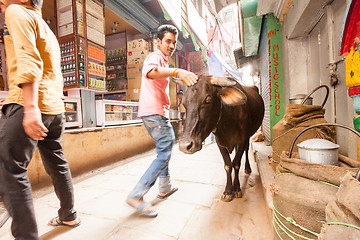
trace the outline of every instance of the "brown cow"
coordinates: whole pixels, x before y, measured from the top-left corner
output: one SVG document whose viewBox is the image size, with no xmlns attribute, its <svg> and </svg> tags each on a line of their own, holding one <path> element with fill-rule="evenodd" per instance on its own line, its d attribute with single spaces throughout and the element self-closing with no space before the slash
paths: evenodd
<svg viewBox="0 0 360 240">
<path fill-rule="evenodd" d="M 234 196 L 238 198 L 242 197 L 239 179 L 240 162 L 244 151 L 246 152 L 245 172 L 249 174 L 251 170 L 248 157 L 249 139 L 258 129 L 262 122 L 264 114 L 264 104 L 257 87 L 241 86 L 235 79 L 222 77 L 200 76 L 198 82 L 193 86 L 188 88 L 183 97 L 183 103 L 186 109 L 186 118 L 183 135 L 179 142 L 179 147 L 182 152 L 191 154 L 202 149 L 202 143 L 212 131 L 215 135 L 217 144 L 222 155 L 224 161 L 227 178 L 225 190 L 222 196 L 222 201 L 231 201 Z M 230 154 L 236 148 L 236 153 L 233 161 L 231 161 Z M 235 178 L 232 184 L 232 173 L 233 167 L 235 172 Z"/>
</svg>

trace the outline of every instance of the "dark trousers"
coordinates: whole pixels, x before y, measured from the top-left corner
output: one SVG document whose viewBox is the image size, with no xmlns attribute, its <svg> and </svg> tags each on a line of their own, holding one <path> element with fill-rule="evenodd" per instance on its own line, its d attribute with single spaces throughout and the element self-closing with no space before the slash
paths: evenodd
<svg viewBox="0 0 360 240">
<path fill-rule="evenodd" d="M 34 140 L 27 136 L 22 125 L 23 115 L 23 107 L 16 104 L 10 104 L 4 106 L 2 110 L 3 113 L 0 119 L 0 193 L 3 197 L 5 205 L 13 220 L 11 228 L 13 236 L 18 240 L 27 240 L 38 239 L 38 233 L 33 204 L 31 186 L 27 174 L 27 169 L 36 147 L 39 149 L 45 170 L 51 177 L 57 197 L 60 201 L 60 208 L 57 213 L 61 220 L 68 221 L 75 220 L 77 216 L 74 206 L 74 199 L 72 179 L 68 164 L 64 156 L 62 145 L 62 135 L 64 131 L 64 114 L 54 115 L 42 115 L 42 120 L 44 124 L 49 131 L 46 138 L 41 141 Z"/>
</svg>

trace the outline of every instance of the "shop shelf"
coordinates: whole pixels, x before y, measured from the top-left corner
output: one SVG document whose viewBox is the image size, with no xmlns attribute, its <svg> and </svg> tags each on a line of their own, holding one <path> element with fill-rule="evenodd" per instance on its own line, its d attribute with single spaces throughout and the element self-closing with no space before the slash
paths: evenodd
<svg viewBox="0 0 360 240">
<path fill-rule="evenodd" d="M 109 93 L 107 92 L 109 91 L 100 89 L 89 87 L 88 90 L 91 90 L 95 92 L 95 94 L 102 94 Z"/>
<path fill-rule="evenodd" d="M 105 63 L 105 61 L 97 59 L 98 58 L 89 57 L 88 55 L 88 60 L 92 62 L 99 63 L 97 64 L 101 63 Z"/>
<path fill-rule="evenodd" d="M 110 82 L 110 80 L 119 81 L 127 81 L 127 78 L 125 77 L 120 77 L 122 78 L 107 79 L 105 80 L 109 80 Z"/>
<path fill-rule="evenodd" d="M 106 78 L 106 75 L 102 75 L 94 73 L 89 72 L 89 75 L 101 78 Z"/>
<path fill-rule="evenodd" d="M 121 90 L 108 91 L 106 94 L 122 93 L 126 93 L 128 91 L 125 89 Z"/>
<path fill-rule="evenodd" d="M 67 72 L 61 74 L 65 75 L 75 75 L 75 71 L 70 71 L 72 72 Z"/>
<path fill-rule="evenodd" d="M 106 70 L 106 72 L 112 72 L 110 73 L 119 72 L 126 72 L 126 69 L 114 69 L 110 70 Z"/>
<path fill-rule="evenodd" d="M 71 54 L 62 55 L 61 58 L 66 58 L 67 57 L 74 56 L 74 53 L 69 53 Z"/>
<path fill-rule="evenodd" d="M 72 3 L 71 4 L 64 6 L 62 6 L 56 10 L 60 13 L 61 13 L 71 10 L 72 10 Z"/>
<path fill-rule="evenodd" d="M 107 65 L 115 65 L 113 64 L 120 65 L 127 65 L 127 61 L 125 57 L 124 59 L 116 60 L 108 60 L 106 61 Z"/>
<path fill-rule="evenodd" d="M 104 19 L 103 11 L 102 7 L 103 8 L 102 4 L 96 1 L 88 0 L 86 0 L 86 12 L 90 14 L 99 19 Z"/>
<path fill-rule="evenodd" d="M 101 32 L 96 29 L 92 28 L 88 26 L 87 27 L 87 39 L 92 43 L 98 45 L 96 46 L 104 47 L 105 43 L 105 33 L 103 32 Z"/>
</svg>

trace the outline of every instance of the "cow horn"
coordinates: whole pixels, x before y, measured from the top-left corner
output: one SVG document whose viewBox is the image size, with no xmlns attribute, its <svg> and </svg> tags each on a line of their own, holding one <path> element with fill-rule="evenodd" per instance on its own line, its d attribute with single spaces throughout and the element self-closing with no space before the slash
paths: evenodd
<svg viewBox="0 0 360 240">
<path fill-rule="evenodd" d="M 233 86 L 237 83 L 236 82 L 225 77 L 216 77 L 212 76 L 210 79 L 210 82 L 211 84 L 225 87 Z"/>
<path fill-rule="evenodd" d="M 173 76 L 172 81 L 175 82 L 175 83 L 180 85 L 183 86 L 187 86 L 185 82 L 179 78 L 174 78 Z"/>
</svg>

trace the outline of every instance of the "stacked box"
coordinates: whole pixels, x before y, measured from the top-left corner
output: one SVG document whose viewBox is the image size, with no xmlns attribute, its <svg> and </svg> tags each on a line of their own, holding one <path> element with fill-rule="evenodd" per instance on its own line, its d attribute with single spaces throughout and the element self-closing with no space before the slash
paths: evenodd
<svg viewBox="0 0 360 240">
<path fill-rule="evenodd" d="M 128 81 L 127 85 L 128 89 L 127 92 L 127 97 L 128 101 L 137 101 L 139 100 L 141 84 L 141 74 L 139 75 L 132 75 L 128 76 Z"/>
<path fill-rule="evenodd" d="M 130 64 L 143 63 L 149 53 L 150 47 L 149 42 L 143 39 L 134 39 L 136 40 L 128 41 L 127 44 L 127 63 Z"/>
<path fill-rule="evenodd" d="M 126 99 L 126 94 L 124 93 L 115 93 L 111 94 L 106 94 L 104 97 L 104 99 L 112 100 L 116 100 L 125 101 Z"/>
<path fill-rule="evenodd" d="M 146 40 L 142 39 L 135 39 L 137 40 L 129 41 L 127 43 L 127 50 L 128 52 L 133 51 L 138 51 L 145 50 L 149 51 L 150 50 L 149 46 L 150 46 L 148 42 Z"/>
<path fill-rule="evenodd" d="M 125 60 L 127 54 L 125 46 L 124 48 L 121 48 L 109 50 L 106 51 L 106 60 L 109 62 L 122 60 L 126 61 Z"/>
<path fill-rule="evenodd" d="M 93 46 L 89 44 L 88 45 L 88 57 L 89 57 L 105 62 L 105 56 L 104 49 L 99 47 Z"/>
<path fill-rule="evenodd" d="M 128 64 L 127 67 L 127 72 L 128 86 L 127 97 L 128 101 L 138 101 L 139 99 L 140 89 L 141 85 L 142 71 L 143 63 L 137 63 L 135 64 Z"/>
<path fill-rule="evenodd" d="M 103 80 L 96 79 L 92 78 L 89 78 L 89 88 L 101 90 L 106 90 L 106 82 Z"/>
<path fill-rule="evenodd" d="M 104 65 L 96 64 L 98 63 L 88 62 L 88 69 L 89 73 L 91 73 L 103 76 L 105 77 L 106 75 L 106 67 Z"/>
<path fill-rule="evenodd" d="M 132 77 L 128 77 L 128 89 L 140 89 L 141 85 L 141 76 L 136 76 Z"/>
<path fill-rule="evenodd" d="M 143 63 L 139 63 L 135 64 L 128 64 L 127 67 L 127 76 L 141 75 L 142 73 L 142 71 Z"/>
<path fill-rule="evenodd" d="M 138 88 L 131 89 L 129 88 L 127 92 L 127 93 L 126 97 L 127 101 L 139 101 L 140 91 L 140 89 Z"/>
<path fill-rule="evenodd" d="M 127 62 L 128 64 L 132 64 L 143 63 L 148 55 L 149 55 L 149 51 L 147 50 L 141 50 L 139 51 L 128 51 L 127 54 Z"/>
<path fill-rule="evenodd" d="M 150 46 L 149 42 L 143 39 L 136 39 L 127 43 L 127 76 L 128 80 L 127 101 L 138 101 L 139 99 L 141 83 L 142 74 L 141 74 L 144 61 L 149 54 Z"/>
</svg>

